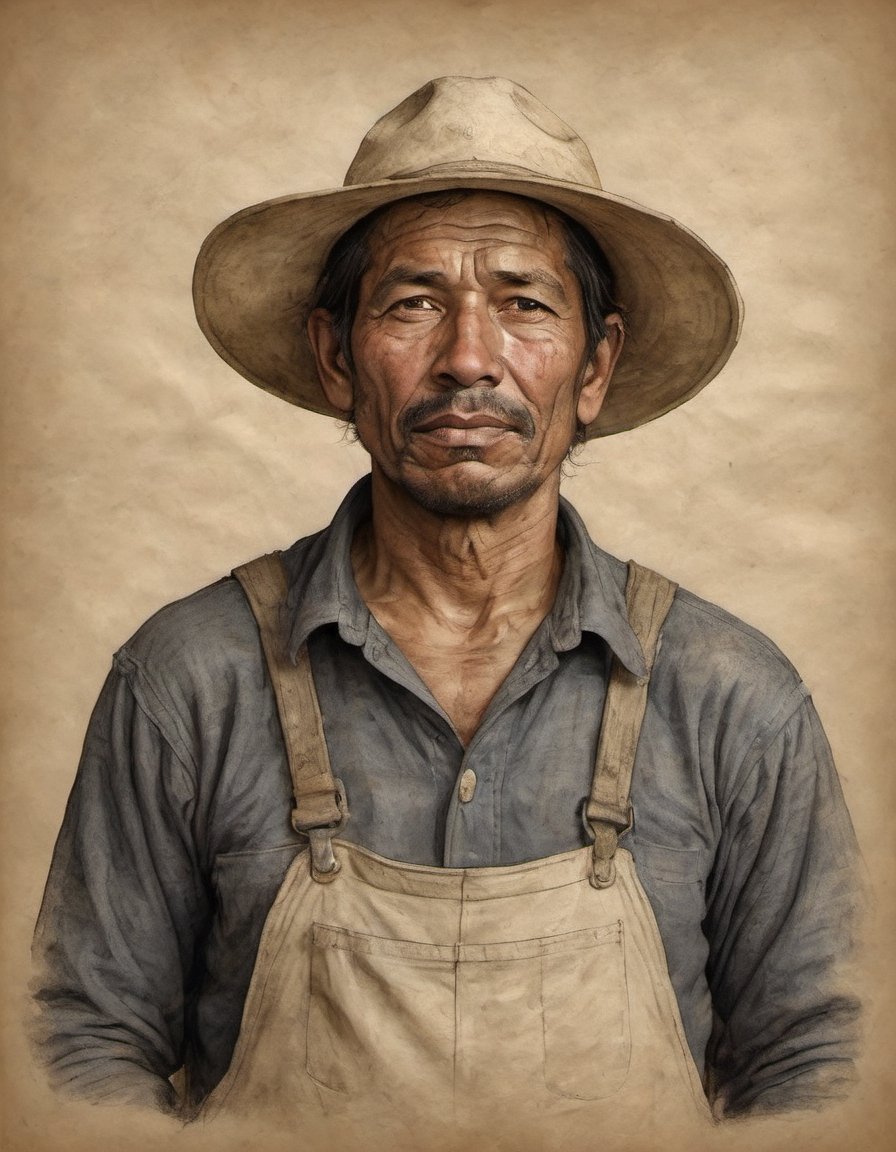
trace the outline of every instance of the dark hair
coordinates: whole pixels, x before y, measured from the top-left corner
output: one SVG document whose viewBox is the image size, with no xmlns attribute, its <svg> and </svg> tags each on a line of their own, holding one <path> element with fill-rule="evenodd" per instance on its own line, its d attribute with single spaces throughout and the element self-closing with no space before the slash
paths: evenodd
<svg viewBox="0 0 896 1152">
<path fill-rule="evenodd" d="M 311 308 L 323 308 L 331 314 L 339 348 L 348 366 L 352 369 L 351 332 L 357 310 L 361 280 L 370 265 L 368 238 L 378 219 L 394 205 L 388 203 L 364 217 L 341 235 L 330 251 L 312 297 Z M 564 213 L 537 201 L 541 208 L 555 216 L 562 226 L 566 249 L 567 265 L 579 282 L 582 294 L 587 343 L 585 360 L 592 357 L 598 345 L 607 335 L 606 316 L 615 311 L 622 313 L 622 308 L 615 301 L 615 282 L 609 263 L 597 241 L 584 226 Z M 456 191 L 430 193 L 413 198 L 417 202 L 438 207 L 448 207 L 475 193 L 471 188 Z"/>
</svg>

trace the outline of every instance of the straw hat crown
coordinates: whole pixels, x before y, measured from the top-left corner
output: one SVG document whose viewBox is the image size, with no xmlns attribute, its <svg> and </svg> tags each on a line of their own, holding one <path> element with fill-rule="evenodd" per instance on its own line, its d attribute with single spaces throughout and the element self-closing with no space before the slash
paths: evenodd
<svg viewBox="0 0 896 1152">
<path fill-rule="evenodd" d="M 366 135 L 345 177 L 345 186 L 367 184 L 385 180 L 403 180 L 463 171 L 480 174 L 485 171 L 537 175 L 550 179 L 601 187 L 598 173 L 586 145 L 569 126 L 520 86 L 503 78 L 442 77 L 427 83 L 378 121 Z"/>
</svg>

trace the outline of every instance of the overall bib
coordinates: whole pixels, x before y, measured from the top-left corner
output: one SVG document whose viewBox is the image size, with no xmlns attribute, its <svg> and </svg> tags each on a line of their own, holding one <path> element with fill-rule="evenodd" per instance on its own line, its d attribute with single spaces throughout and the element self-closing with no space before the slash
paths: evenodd
<svg viewBox="0 0 896 1152">
<path fill-rule="evenodd" d="M 295 792 L 294 827 L 309 837 L 309 849 L 295 857 L 267 918 L 231 1066 L 200 1112 L 202 1119 L 226 1117 L 292 1131 L 297 1149 L 555 1149 L 641 1148 L 643 1137 L 706 1128 L 712 1117 L 688 1048 L 655 920 L 628 853 L 616 843 L 630 823 L 629 788 L 649 684 L 614 661 L 605 704 L 592 787 L 585 814 L 594 845 L 519 865 L 471 869 L 422 866 L 389 860 L 337 838 L 348 814 L 344 792 L 331 771 L 306 647 L 294 666 L 283 654 L 279 611 L 287 592 L 282 567 L 273 555 L 236 571 L 256 615 L 276 695 Z M 626 592 L 630 621 L 650 668 L 676 586 L 632 563 Z"/>
</svg>

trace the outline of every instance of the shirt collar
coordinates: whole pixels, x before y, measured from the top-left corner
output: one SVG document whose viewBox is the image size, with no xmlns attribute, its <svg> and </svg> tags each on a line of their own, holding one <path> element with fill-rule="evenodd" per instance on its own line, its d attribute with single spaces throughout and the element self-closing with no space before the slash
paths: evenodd
<svg viewBox="0 0 896 1152">
<path fill-rule="evenodd" d="M 356 527 L 371 515 L 371 492 L 370 477 L 366 476 L 354 484 L 345 497 L 328 527 L 309 540 L 301 540 L 283 555 L 289 586 L 287 599 L 289 656 L 294 661 L 300 647 L 315 629 L 335 622 L 345 642 L 361 645 L 366 640 L 371 614 L 360 596 L 354 578 L 351 561 L 351 547 Z"/>
<path fill-rule="evenodd" d="M 632 674 L 639 677 L 646 675 L 647 670 L 641 647 L 628 621 L 625 597 L 627 565 L 599 548 L 593 543 L 581 518 L 569 502 L 561 497 L 558 520 L 558 531 L 565 550 L 565 563 L 553 609 L 549 618 L 555 651 L 568 651 L 579 645 L 583 631 L 588 631 L 604 639 L 615 655 Z"/>
<path fill-rule="evenodd" d="M 371 488 L 369 475 L 356 483 L 347 494 L 329 526 L 315 536 L 299 542 L 283 555 L 290 588 L 287 600 L 289 655 L 294 660 L 300 647 L 315 629 L 335 622 L 344 641 L 362 646 L 367 637 L 371 616 L 358 591 L 352 571 L 350 549 L 356 527 L 370 516 Z M 561 498 L 558 529 L 565 552 L 565 562 L 553 609 L 547 619 L 551 643 L 555 651 L 568 651 L 578 646 L 584 630 L 602 637 L 629 671 L 638 677 L 647 674 L 641 647 L 628 622 L 624 594 L 626 565 L 595 546 L 578 514 L 566 500 Z"/>
</svg>

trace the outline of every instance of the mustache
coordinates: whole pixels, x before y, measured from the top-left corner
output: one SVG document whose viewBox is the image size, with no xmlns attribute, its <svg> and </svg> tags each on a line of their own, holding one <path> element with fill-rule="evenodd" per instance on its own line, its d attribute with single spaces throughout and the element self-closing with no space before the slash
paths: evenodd
<svg viewBox="0 0 896 1152">
<path fill-rule="evenodd" d="M 535 434 L 534 420 L 524 406 L 488 388 L 470 389 L 422 400 L 405 410 L 400 419 L 401 430 L 406 435 L 413 431 L 415 426 L 428 420 L 448 414 L 467 415 L 480 414 L 492 416 L 506 423 L 525 438 L 530 440 Z"/>
</svg>

